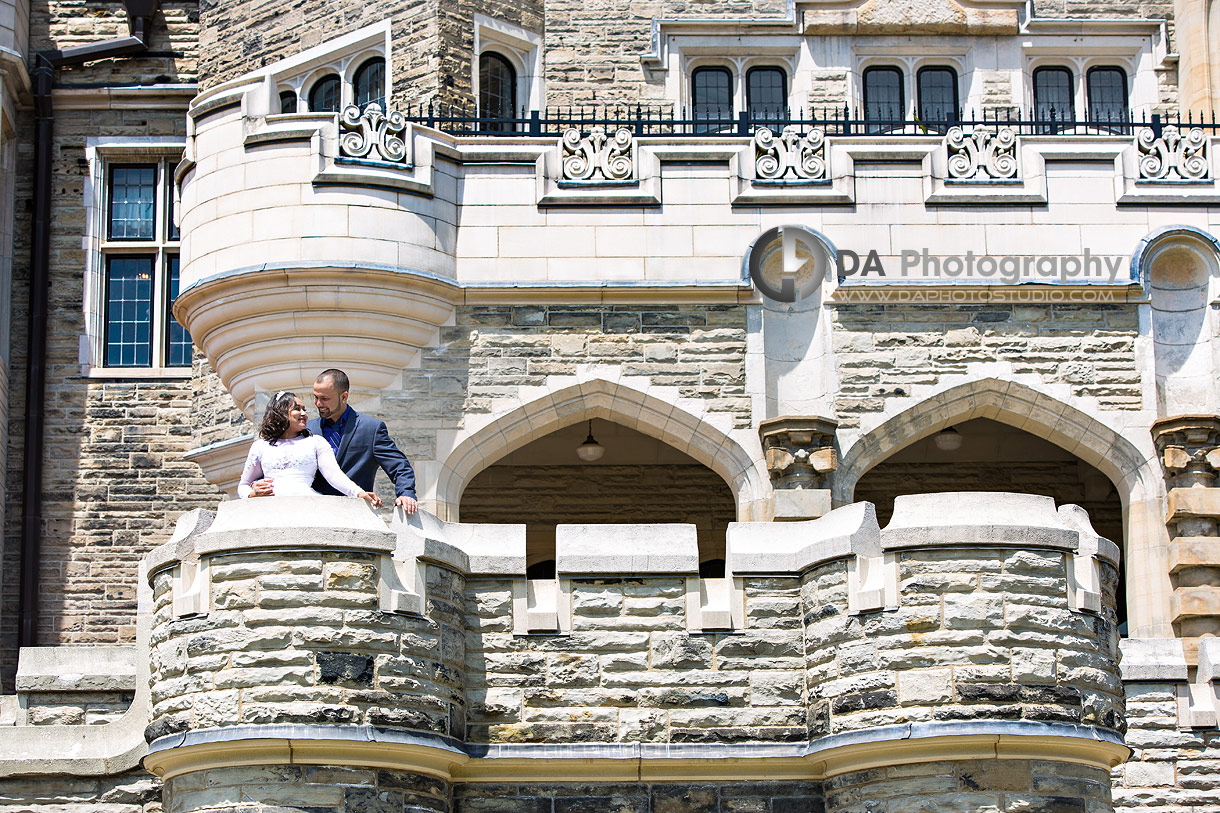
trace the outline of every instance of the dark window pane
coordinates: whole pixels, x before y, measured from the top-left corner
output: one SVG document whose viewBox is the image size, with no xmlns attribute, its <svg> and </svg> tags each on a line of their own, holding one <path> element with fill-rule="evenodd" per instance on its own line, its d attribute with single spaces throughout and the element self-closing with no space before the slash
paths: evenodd
<svg viewBox="0 0 1220 813">
<path fill-rule="evenodd" d="M 153 240 L 155 235 L 156 164 L 144 165 L 118 165 L 111 167 L 110 184 L 108 237 L 113 240 Z"/>
<path fill-rule="evenodd" d="M 1089 107 L 1088 117 L 1090 121 L 1111 122 L 1126 122 L 1128 118 L 1126 75 L 1120 68 L 1092 68 L 1087 75 L 1087 88 Z"/>
<path fill-rule="evenodd" d="M 786 74 L 780 68 L 752 68 L 747 73 L 747 105 L 751 121 L 755 123 L 771 123 L 784 121 L 787 117 L 787 95 Z"/>
<path fill-rule="evenodd" d="M 885 126 L 869 126 L 867 132 L 877 132 L 901 126 L 905 105 L 902 83 L 902 74 L 898 69 L 888 67 L 868 68 L 863 74 L 863 88 L 864 118 L 868 121 L 885 122 Z"/>
<path fill-rule="evenodd" d="M 290 113 L 297 113 L 298 98 L 294 91 L 284 91 L 279 94 L 280 108 L 280 112 L 285 114 Z"/>
<path fill-rule="evenodd" d="M 716 132 L 730 128 L 733 110 L 732 105 L 731 75 L 726 68 L 699 68 L 694 71 L 691 78 L 693 118 L 698 122 L 718 122 L 714 124 L 695 124 L 695 132 Z"/>
<path fill-rule="evenodd" d="M 151 362 L 152 297 L 153 287 L 153 256 L 140 257 L 108 257 L 106 265 L 106 365 L 111 366 L 149 366 Z"/>
<path fill-rule="evenodd" d="M 180 239 L 180 233 L 177 221 L 177 207 L 174 198 L 174 191 L 173 184 L 167 182 L 165 190 L 165 212 L 167 213 L 168 221 L 166 225 L 166 239 L 170 241 L 176 241 Z M 167 173 L 167 178 L 172 177 L 172 174 Z"/>
<path fill-rule="evenodd" d="M 339 77 L 333 75 L 324 78 L 315 83 L 309 94 L 309 106 L 311 112 L 339 112 L 341 97 L 341 85 Z"/>
<path fill-rule="evenodd" d="M 494 131 L 509 131 L 513 129 L 512 123 L 506 120 L 515 118 L 516 102 L 516 77 L 514 69 L 505 57 L 493 52 L 485 52 L 480 56 L 479 91 L 479 108 L 484 118 L 488 119 L 487 129 Z"/>
<path fill-rule="evenodd" d="M 1074 120 L 1074 111 L 1071 73 L 1065 68 L 1038 68 L 1033 73 L 1035 119 L 1040 122 L 1069 122 Z M 1048 124 L 1037 127 L 1037 133 L 1051 133 L 1063 128 Z"/>
<path fill-rule="evenodd" d="M 920 69 L 917 78 L 920 121 L 930 125 L 939 125 L 940 130 L 958 120 L 958 97 L 956 72 L 951 68 L 934 67 Z"/>
<path fill-rule="evenodd" d="M 166 309 L 165 322 L 167 326 L 166 349 L 166 366 L 190 366 L 192 359 L 192 342 L 189 333 L 179 323 L 172 314 L 171 307 L 179 292 L 179 257 L 175 255 L 167 256 L 166 281 Z"/>
<path fill-rule="evenodd" d="M 355 102 L 362 110 L 370 104 L 376 103 L 385 111 L 385 61 L 380 58 L 375 58 L 364 63 L 356 72 L 354 82 Z"/>
</svg>

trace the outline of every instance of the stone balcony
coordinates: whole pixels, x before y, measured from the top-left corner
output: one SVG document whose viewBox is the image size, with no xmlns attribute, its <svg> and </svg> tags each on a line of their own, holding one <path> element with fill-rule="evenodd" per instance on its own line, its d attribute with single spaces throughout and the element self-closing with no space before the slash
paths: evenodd
<svg viewBox="0 0 1220 813">
<path fill-rule="evenodd" d="M 826 269 L 823 299 L 842 302 L 881 286 L 960 285 L 960 280 L 927 272 L 944 257 L 1049 255 L 1109 257 L 1096 279 L 988 279 L 989 291 L 1034 281 L 1104 291 L 1113 302 L 1141 295 L 1130 261 L 1142 237 L 1165 225 L 1158 208 L 1170 203 L 1196 204 L 1173 219 L 1206 229 L 1206 207 L 1220 202 L 1212 136 L 1200 130 L 1087 128 L 1074 134 L 967 124 L 942 133 L 918 129 L 733 133 L 679 132 L 643 136 L 605 123 L 549 136 L 524 132 L 461 136 L 425 126 L 430 119 L 351 108 L 343 114 L 271 114 L 275 100 L 266 81 L 239 80 L 210 89 L 192 103 L 186 155 L 179 171 L 183 290 L 175 310 L 243 410 L 251 415 L 255 393 L 310 384 L 319 358 L 346 369 L 368 394 L 385 388 L 463 305 L 489 303 L 759 302 L 743 261 L 759 237 L 775 226 L 794 223 L 823 237 L 832 257 L 876 257 L 870 275 L 852 264 Z"/>
</svg>

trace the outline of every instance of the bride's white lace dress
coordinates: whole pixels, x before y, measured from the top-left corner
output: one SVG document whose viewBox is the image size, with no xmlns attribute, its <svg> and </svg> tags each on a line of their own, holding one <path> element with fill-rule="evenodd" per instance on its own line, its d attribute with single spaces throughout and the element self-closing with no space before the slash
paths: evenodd
<svg viewBox="0 0 1220 813">
<path fill-rule="evenodd" d="M 310 434 L 271 442 L 261 439 L 255 440 L 248 455 L 238 489 L 239 498 L 247 498 L 253 489 L 253 483 L 259 479 L 271 477 L 274 496 L 321 495 L 311 487 L 315 476 L 319 470 L 331 485 L 348 496 L 357 496 L 364 491 L 345 475 L 337 463 L 333 450 L 323 436 Z"/>
</svg>

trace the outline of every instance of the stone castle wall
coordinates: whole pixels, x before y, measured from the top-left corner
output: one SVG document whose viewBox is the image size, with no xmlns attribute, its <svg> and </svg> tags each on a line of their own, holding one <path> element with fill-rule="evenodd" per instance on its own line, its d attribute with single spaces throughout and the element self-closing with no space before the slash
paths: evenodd
<svg viewBox="0 0 1220 813">
<path fill-rule="evenodd" d="M 858 426 L 863 415 L 885 411 L 887 399 L 910 397 L 913 387 L 935 384 L 945 376 L 966 374 L 971 363 L 1003 362 L 1011 365 L 1012 375 L 1035 373 L 1048 383 L 1067 383 L 1075 397 L 1094 397 L 1109 409 L 1140 410 L 1144 403 L 1134 341 L 1138 334 L 1137 309 L 1131 305 L 997 305 L 915 306 L 891 305 L 841 306 L 835 309 L 833 338 L 839 371 L 839 394 L 835 405 L 841 428 Z"/>
</svg>

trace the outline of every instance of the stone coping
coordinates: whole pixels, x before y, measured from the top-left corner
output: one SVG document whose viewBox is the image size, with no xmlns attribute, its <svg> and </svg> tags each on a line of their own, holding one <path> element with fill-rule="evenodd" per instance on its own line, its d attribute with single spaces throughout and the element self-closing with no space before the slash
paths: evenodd
<svg viewBox="0 0 1220 813">
<path fill-rule="evenodd" d="M 137 685 L 137 649 L 133 646 L 49 646 L 45 647 L 21 647 L 15 687 L 18 692 L 107 692 L 134 691 Z"/>
<path fill-rule="evenodd" d="M 821 778 L 867 767 L 944 759 L 1047 759 L 1113 768 L 1132 754 L 1117 732 L 1074 724 L 1026 721 L 960 721 L 893 725 L 833 735 L 801 743 L 594 743 L 466 744 L 436 735 L 377 727 L 297 724 L 240 726 L 192 731 L 161 737 L 150 743 L 144 767 L 165 780 L 191 771 L 236 765 L 292 763 L 307 764 L 389 765 L 428 773 L 450 781 L 536 781 L 546 778 L 582 778 L 586 781 L 615 781 L 626 772 L 652 776 L 791 777 Z"/>
<path fill-rule="evenodd" d="M 652 575 L 669 574 L 698 575 L 699 557 L 696 525 L 690 524 L 606 524 L 602 525 L 557 525 L 556 530 L 556 572 L 560 577 L 608 574 L 623 575 Z"/>
<path fill-rule="evenodd" d="M 818 519 L 784 523 L 768 522 L 730 523 L 726 536 L 726 570 L 732 576 L 798 574 L 823 563 L 853 557 L 872 560 L 888 552 L 917 548 L 947 549 L 984 547 L 1061 550 L 1118 564 L 1119 546 L 1095 534 L 1084 511 L 1073 504 L 1056 507 L 1053 499 L 1036 495 L 987 492 L 951 492 L 897 497 L 893 521 L 879 529 L 873 504 L 860 502 L 838 508 Z M 450 523 L 422 510 L 410 516 L 396 509 L 389 525 L 362 501 L 344 497 L 313 496 L 226 501 L 214 513 L 199 508 L 180 517 L 171 540 L 148 554 L 145 560 L 150 575 L 188 558 L 264 550 L 354 550 L 431 563 L 474 577 L 524 578 L 526 567 L 526 526 Z M 562 578 L 605 576 L 697 575 L 699 564 L 697 533 L 694 524 L 557 525 L 556 530 L 556 573 Z"/>
</svg>

